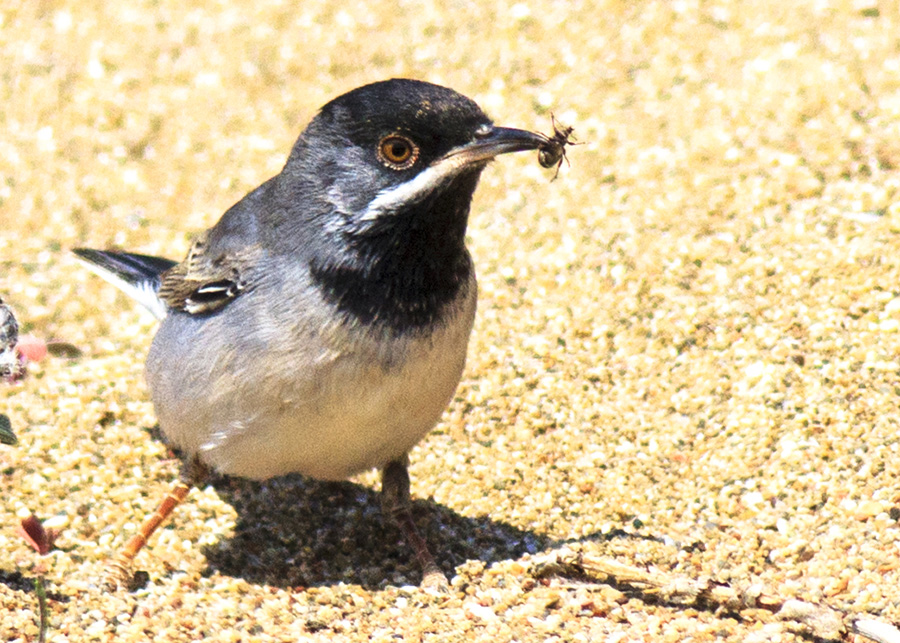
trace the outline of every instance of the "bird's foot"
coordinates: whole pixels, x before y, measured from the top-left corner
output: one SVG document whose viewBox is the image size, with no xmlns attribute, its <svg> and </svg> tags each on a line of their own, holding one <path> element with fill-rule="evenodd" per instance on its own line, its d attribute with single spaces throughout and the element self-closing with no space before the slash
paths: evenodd
<svg viewBox="0 0 900 643">
<path fill-rule="evenodd" d="M 383 511 L 394 519 L 414 553 L 423 571 L 421 587 L 430 593 L 447 593 L 451 589 L 448 580 L 435 561 L 430 552 L 425 541 L 418 532 L 410 509 L 409 480 L 406 461 L 392 461 L 382 470 L 382 503 Z"/>
<path fill-rule="evenodd" d="M 450 593 L 451 587 L 446 575 L 439 569 L 435 566 L 433 569 L 424 571 L 420 587 L 424 591 L 429 594 L 440 595 L 445 595 Z"/>
</svg>

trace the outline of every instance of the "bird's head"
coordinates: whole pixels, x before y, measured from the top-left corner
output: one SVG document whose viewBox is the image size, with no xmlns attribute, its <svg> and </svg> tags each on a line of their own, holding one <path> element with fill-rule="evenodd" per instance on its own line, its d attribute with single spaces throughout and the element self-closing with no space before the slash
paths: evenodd
<svg viewBox="0 0 900 643">
<path fill-rule="evenodd" d="M 296 195 L 312 206 L 310 214 L 328 217 L 331 225 L 350 235 L 368 236 L 423 226 L 441 228 L 446 226 L 463 235 L 472 196 L 481 171 L 492 158 L 503 153 L 537 149 L 547 141 L 543 136 L 523 130 L 497 127 L 472 100 L 450 89 L 420 81 L 395 79 L 362 86 L 325 104 L 297 141 L 282 175 L 306 194 Z"/>
<path fill-rule="evenodd" d="M 473 101 L 452 90 L 424 82 L 396 79 L 360 87 L 335 99 L 324 106 L 300 136 L 282 173 L 275 179 L 277 224 L 266 227 L 272 237 L 268 243 L 293 259 L 304 261 L 328 300 L 352 320 L 385 325 L 397 333 L 441 323 L 472 281 L 473 265 L 464 244 L 471 199 L 483 168 L 495 156 L 510 152 L 539 149 L 548 143 L 547 137 L 527 131 L 497 127 Z"/>
</svg>

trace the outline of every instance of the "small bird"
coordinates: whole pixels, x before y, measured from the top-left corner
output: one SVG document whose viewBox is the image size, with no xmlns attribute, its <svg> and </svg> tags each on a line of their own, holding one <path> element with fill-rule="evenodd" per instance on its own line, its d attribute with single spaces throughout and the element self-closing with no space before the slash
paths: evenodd
<svg viewBox="0 0 900 643">
<path fill-rule="evenodd" d="M 297 140 L 282 171 L 233 205 L 213 227 L 195 239 L 183 262 L 124 252 L 75 249 L 76 254 L 102 276 L 122 288 L 161 320 L 146 361 L 146 377 L 161 431 L 185 456 L 179 484 L 113 561 L 107 584 L 126 585 L 135 555 L 156 528 L 209 470 L 257 480 L 295 472 L 323 480 L 340 480 L 372 468 L 381 468 L 383 509 L 396 520 L 423 569 L 423 586 L 446 587 L 447 581 L 415 527 L 410 510 L 408 452 L 436 425 L 460 381 L 476 308 L 476 277 L 464 240 L 471 201 L 479 178 L 489 161 L 501 154 L 531 150 L 555 152 L 561 141 L 533 132 L 495 126 L 474 101 L 448 88 L 414 80 L 392 79 L 354 89 L 324 105 Z"/>
</svg>

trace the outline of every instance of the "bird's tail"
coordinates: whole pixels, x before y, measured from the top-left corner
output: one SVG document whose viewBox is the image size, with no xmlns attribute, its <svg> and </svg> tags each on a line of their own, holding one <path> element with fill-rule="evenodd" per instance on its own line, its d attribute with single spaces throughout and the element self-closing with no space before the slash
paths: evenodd
<svg viewBox="0 0 900 643">
<path fill-rule="evenodd" d="M 159 299 L 158 294 L 161 282 L 160 275 L 177 263 L 163 258 L 126 252 L 106 251 L 84 248 L 76 248 L 72 250 L 84 266 L 118 288 L 146 308 L 158 319 L 165 317 L 167 310 L 165 304 Z"/>
</svg>

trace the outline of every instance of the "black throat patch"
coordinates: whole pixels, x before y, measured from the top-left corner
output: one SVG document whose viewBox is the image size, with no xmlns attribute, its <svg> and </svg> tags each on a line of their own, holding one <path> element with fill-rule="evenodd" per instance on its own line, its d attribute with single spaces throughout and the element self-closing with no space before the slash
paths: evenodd
<svg viewBox="0 0 900 643">
<path fill-rule="evenodd" d="M 441 194 L 413 205 L 401 212 L 386 215 L 374 231 L 345 239 L 350 251 L 339 257 L 314 257 L 310 263 L 311 276 L 322 289 L 328 302 L 334 305 L 352 321 L 367 327 L 371 325 L 399 334 L 421 331 L 441 324 L 469 284 L 474 268 L 464 240 L 471 198 L 478 179 L 478 172 L 459 178 Z"/>
</svg>

